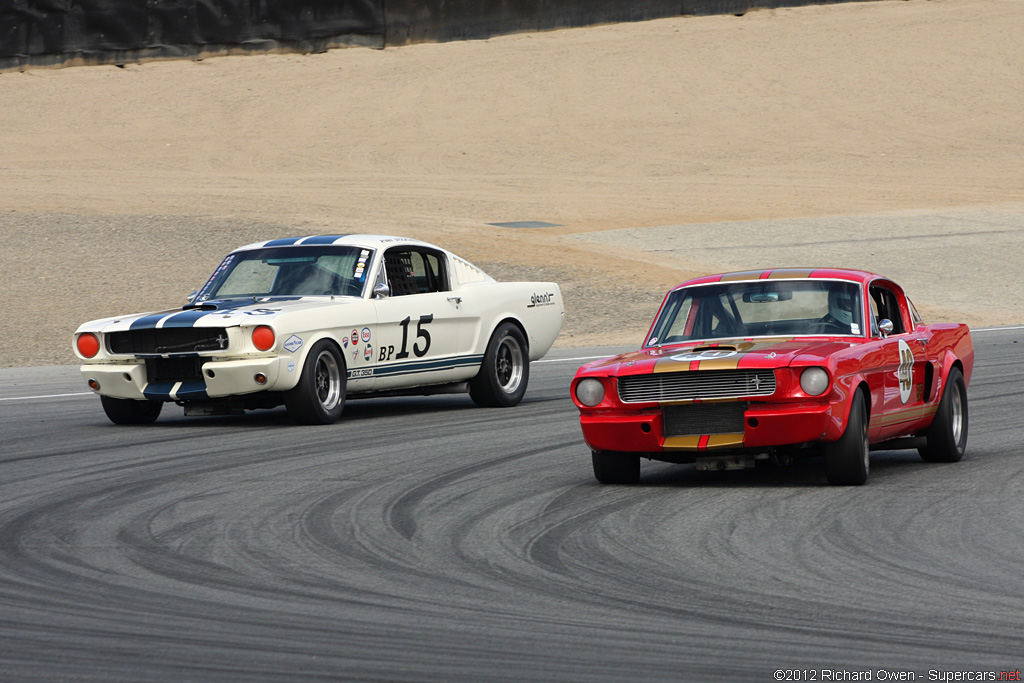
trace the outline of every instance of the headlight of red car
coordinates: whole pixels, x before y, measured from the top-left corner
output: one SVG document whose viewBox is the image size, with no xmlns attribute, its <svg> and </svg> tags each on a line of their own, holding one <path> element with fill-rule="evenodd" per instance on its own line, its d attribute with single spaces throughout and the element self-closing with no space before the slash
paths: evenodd
<svg viewBox="0 0 1024 683">
<path fill-rule="evenodd" d="M 800 378 L 800 384 L 803 391 L 810 396 L 818 396 L 824 393 L 828 390 L 830 383 L 828 372 L 824 369 L 819 367 L 808 367 L 802 371 Z"/>
<path fill-rule="evenodd" d="M 593 378 L 583 378 L 576 386 L 575 391 L 577 400 L 584 405 L 590 407 L 598 406 L 604 398 L 605 394 L 605 389 L 603 384 L 600 380 Z"/>
</svg>

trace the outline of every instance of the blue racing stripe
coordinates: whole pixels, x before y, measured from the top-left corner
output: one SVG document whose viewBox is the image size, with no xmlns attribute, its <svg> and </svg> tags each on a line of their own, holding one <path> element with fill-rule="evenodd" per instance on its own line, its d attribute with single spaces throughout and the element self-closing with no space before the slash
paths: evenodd
<svg viewBox="0 0 1024 683">
<path fill-rule="evenodd" d="M 174 315 L 167 319 L 162 326 L 164 328 L 176 328 L 191 327 L 201 318 L 216 312 L 217 311 L 207 311 L 195 309 L 182 312 Z"/>
<path fill-rule="evenodd" d="M 162 400 L 171 400 L 171 392 L 176 382 L 162 382 L 160 383 L 147 384 L 143 391 L 144 395 L 149 399 Z"/>
<path fill-rule="evenodd" d="M 171 314 L 167 312 L 144 316 L 132 322 L 129 327 L 130 330 L 151 329 L 155 328 L 157 323 L 164 318 Z"/>
<path fill-rule="evenodd" d="M 285 238 L 272 240 L 264 244 L 263 247 L 291 246 L 303 238 L 301 237 L 297 237 L 293 238 Z"/>
<path fill-rule="evenodd" d="M 204 381 L 196 382 L 183 382 L 173 398 L 171 394 L 178 382 L 162 382 L 149 384 L 144 388 L 143 392 L 147 399 L 170 401 L 175 400 L 199 400 L 209 398 Z"/>
<path fill-rule="evenodd" d="M 430 361 L 406 363 L 396 363 L 386 366 L 378 366 L 374 368 L 374 376 L 380 377 L 407 374 L 412 374 L 480 364 L 483 359 L 483 355 L 473 355 L 448 358 Z"/>
<path fill-rule="evenodd" d="M 302 241 L 302 245 L 327 245 L 332 244 L 339 239 L 345 237 L 345 235 L 328 235 L 324 236 L 316 236 L 307 238 Z"/>
<path fill-rule="evenodd" d="M 212 301 L 206 302 L 200 306 L 215 306 L 215 308 L 204 309 L 200 307 L 190 308 L 177 313 L 167 312 L 145 316 L 131 323 L 129 330 L 155 329 L 160 320 L 167 319 L 163 326 L 176 328 L 191 327 L 202 317 L 222 311 L 252 305 L 254 301 L 250 298 L 244 299 L 225 301 Z"/>
<path fill-rule="evenodd" d="M 184 382 L 176 393 L 176 397 L 181 400 L 192 400 L 205 399 L 209 398 L 206 390 L 206 386 L 204 382 L 200 381 L 198 382 Z"/>
</svg>

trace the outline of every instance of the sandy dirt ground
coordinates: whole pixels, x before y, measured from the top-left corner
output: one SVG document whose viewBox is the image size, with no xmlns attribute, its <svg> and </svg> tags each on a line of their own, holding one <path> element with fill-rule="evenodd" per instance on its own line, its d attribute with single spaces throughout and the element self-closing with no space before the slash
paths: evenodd
<svg viewBox="0 0 1024 683">
<path fill-rule="evenodd" d="M 460 253 L 502 279 L 553 279 L 562 284 L 568 308 L 561 345 L 638 343 L 667 287 L 695 274 L 773 265 L 853 265 L 885 273 L 904 284 L 927 317 L 986 325 L 1024 323 L 1024 304 L 1015 293 L 1024 280 L 1024 6 L 1019 0 L 884 0 L 874 2 L 750 12 L 742 16 L 688 17 L 382 50 L 351 48 L 313 55 L 273 55 L 0 73 L 0 367 L 73 363 L 70 334 L 84 319 L 175 306 L 201 284 L 226 251 L 251 241 L 313 233 L 372 232 L 419 237 Z M 558 227 L 514 230 L 490 223 L 540 220 Z"/>
</svg>

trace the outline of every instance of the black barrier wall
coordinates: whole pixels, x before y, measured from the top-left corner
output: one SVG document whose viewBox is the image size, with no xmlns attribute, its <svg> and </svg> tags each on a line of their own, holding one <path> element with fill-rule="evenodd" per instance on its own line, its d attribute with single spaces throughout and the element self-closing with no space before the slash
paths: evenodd
<svg viewBox="0 0 1024 683">
<path fill-rule="evenodd" d="M 281 48 L 298 51 L 317 51 L 346 44 L 358 44 L 382 47 L 385 27 L 383 0 L 0 0 L 0 69 L 64 63 L 121 63 L 150 58 L 194 57 L 206 54 L 265 51 Z"/>
<path fill-rule="evenodd" d="M 501 34 L 688 15 L 741 14 L 753 9 L 787 7 L 861 0 L 0 0 L 0 70 L 59 64 L 110 64 L 152 59 L 278 50 L 309 52 L 350 44 L 378 47 L 423 42 L 486 38 Z"/>
<path fill-rule="evenodd" d="M 636 21 L 686 15 L 743 14 L 750 10 L 855 2 L 865 0 L 574 0 L 387 0 L 386 45 L 397 45 L 420 42 L 477 39 L 508 33 L 583 26 L 604 23 Z"/>
</svg>

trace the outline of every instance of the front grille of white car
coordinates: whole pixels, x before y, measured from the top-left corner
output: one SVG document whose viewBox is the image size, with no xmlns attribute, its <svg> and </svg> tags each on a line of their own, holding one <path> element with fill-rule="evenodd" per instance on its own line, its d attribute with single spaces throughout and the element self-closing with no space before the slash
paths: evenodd
<svg viewBox="0 0 1024 683">
<path fill-rule="evenodd" d="M 717 399 L 772 395 L 777 387 L 773 370 L 706 370 L 647 374 L 622 377 L 618 379 L 619 399 L 626 403 L 661 402 L 700 399 Z"/>
<path fill-rule="evenodd" d="M 206 352 L 228 349 L 229 339 L 225 328 L 179 328 L 172 328 L 132 330 L 111 333 L 107 336 L 108 350 L 113 354 L 150 355 L 158 355 Z"/>
</svg>

